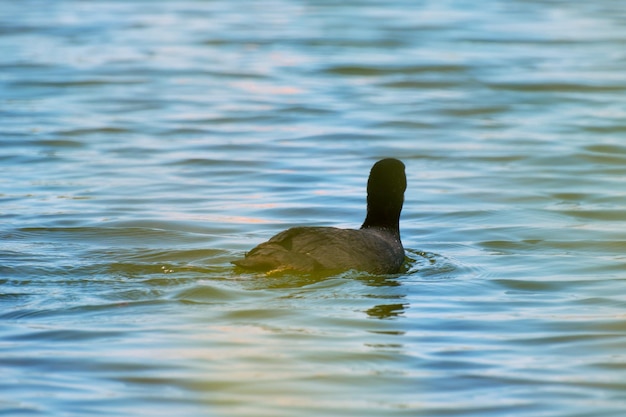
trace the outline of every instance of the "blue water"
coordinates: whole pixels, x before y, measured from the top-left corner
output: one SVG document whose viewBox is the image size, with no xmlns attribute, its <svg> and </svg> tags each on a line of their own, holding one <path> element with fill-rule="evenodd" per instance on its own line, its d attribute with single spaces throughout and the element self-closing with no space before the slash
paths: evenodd
<svg viewBox="0 0 626 417">
<path fill-rule="evenodd" d="M 534 1 L 304 1 L 46 1 L 2 1 L 0 15 L 0 414 L 10 416 L 375 416 L 624 416 L 626 405 L 626 3 L 608 0 L 590 2 Z M 407 166 L 408 188 L 400 227 L 408 258 L 402 274 L 373 276 L 353 271 L 332 277 L 241 275 L 229 262 L 279 231 L 294 225 L 359 227 L 365 214 L 365 186 L 371 164 L 382 157 L 399 157 Z"/>
</svg>

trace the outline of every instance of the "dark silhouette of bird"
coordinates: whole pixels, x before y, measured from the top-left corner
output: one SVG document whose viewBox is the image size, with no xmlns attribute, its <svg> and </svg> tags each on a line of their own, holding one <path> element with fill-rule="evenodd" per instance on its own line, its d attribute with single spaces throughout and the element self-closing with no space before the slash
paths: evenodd
<svg viewBox="0 0 626 417">
<path fill-rule="evenodd" d="M 400 161 L 392 158 L 376 161 L 371 170 L 367 185 L 367 212 L 366 217 L 360 229 L 344 229 L 332 227 L 295 227 L 281 232 L 249 251 L 244 258 L 231 262 L 237 266 L 248 270 L 263 271 L 269 274 L 285 272 L 298 272 L 309 273 L 321 271 L 340 272 L 350 270 L 357 270 L 377 274 L 388 274 L 397 273 L 403 264 L 405 256 L 400 237 L 399 223 L 406 187 L 405 165 Z"/>
</svg>

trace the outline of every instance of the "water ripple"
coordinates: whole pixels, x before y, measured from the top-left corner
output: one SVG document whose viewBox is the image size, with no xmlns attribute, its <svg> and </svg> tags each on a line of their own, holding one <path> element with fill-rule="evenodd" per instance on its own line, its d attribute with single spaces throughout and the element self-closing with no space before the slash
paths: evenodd
<svg viewBox="0 0 626 417">
<path fill-rule="evenodd" d="M 623 415 L 625 277 L 624 132 L 624 5 L 606 0 L 583 3 L 486 1 L 478 8 L 466 2 L 369 2 L 217 1 L 141 2 L 4 1 L 0 14 L 0 148 L 0 347 L 0 414 L 252 416 L 396 416 Z M 297 225 L 359 227 L 365 215 L 367 174 L 374 160 L 396 156 L 406 163 L 408 184 L 401 224 L 407 260 L 399 275 L 374 276 L 353 271 L 331 276 L 270 276 L 236 271 L 229 262 L 282 229 Z"/>
</svg>

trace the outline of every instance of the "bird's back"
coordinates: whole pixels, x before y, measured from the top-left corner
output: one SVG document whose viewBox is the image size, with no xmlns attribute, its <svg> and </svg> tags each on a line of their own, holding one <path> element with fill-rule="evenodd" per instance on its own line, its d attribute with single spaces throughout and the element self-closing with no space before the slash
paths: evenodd
<svg viewBox="0 0 626 417">
<path fill-rule="evenodd" d="M 339 271 L 354 269 L 377 274 L 394 273 L 398 271 L 404 260 L 404 251 L 399 238 L 392 233 L 382 229 L 342 229 L 330 227 L 295 227 L 282 232 L 251 250 L 244 259 L 233 262 L 239 267 L 264 271 L 288 271 L 311 272 L 320 270 Z"/>
</svg>

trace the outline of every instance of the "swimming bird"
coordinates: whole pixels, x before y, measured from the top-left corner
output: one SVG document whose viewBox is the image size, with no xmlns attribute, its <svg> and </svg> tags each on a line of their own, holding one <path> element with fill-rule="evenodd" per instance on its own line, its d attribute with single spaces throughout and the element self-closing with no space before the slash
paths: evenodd
<svg viewBox="0 0 626 417">
<path fill-rule="evenodd" d="M 237 266 L 249 270 L 263 271 L 269 274 L 287 272 L 299 272 L 308 273 L 320 271 L 340 272 L 350 270 L 357 270 L 377 274 L 390 274 L 398 272 L 404 261 L 405 256 L 400 237 L 399 223 L 406 187 L 405 165 L 400 161 L 391 157 L 376 162 L 371 169 L 367 185 L 367 212 L 366 217 L 360 229 L 344 229 L 332 227 L 293 227 L 277 234 L 265 242 L 260 244 L 247 253 L 244 258 L 231 262 Z"/>
</svg>

